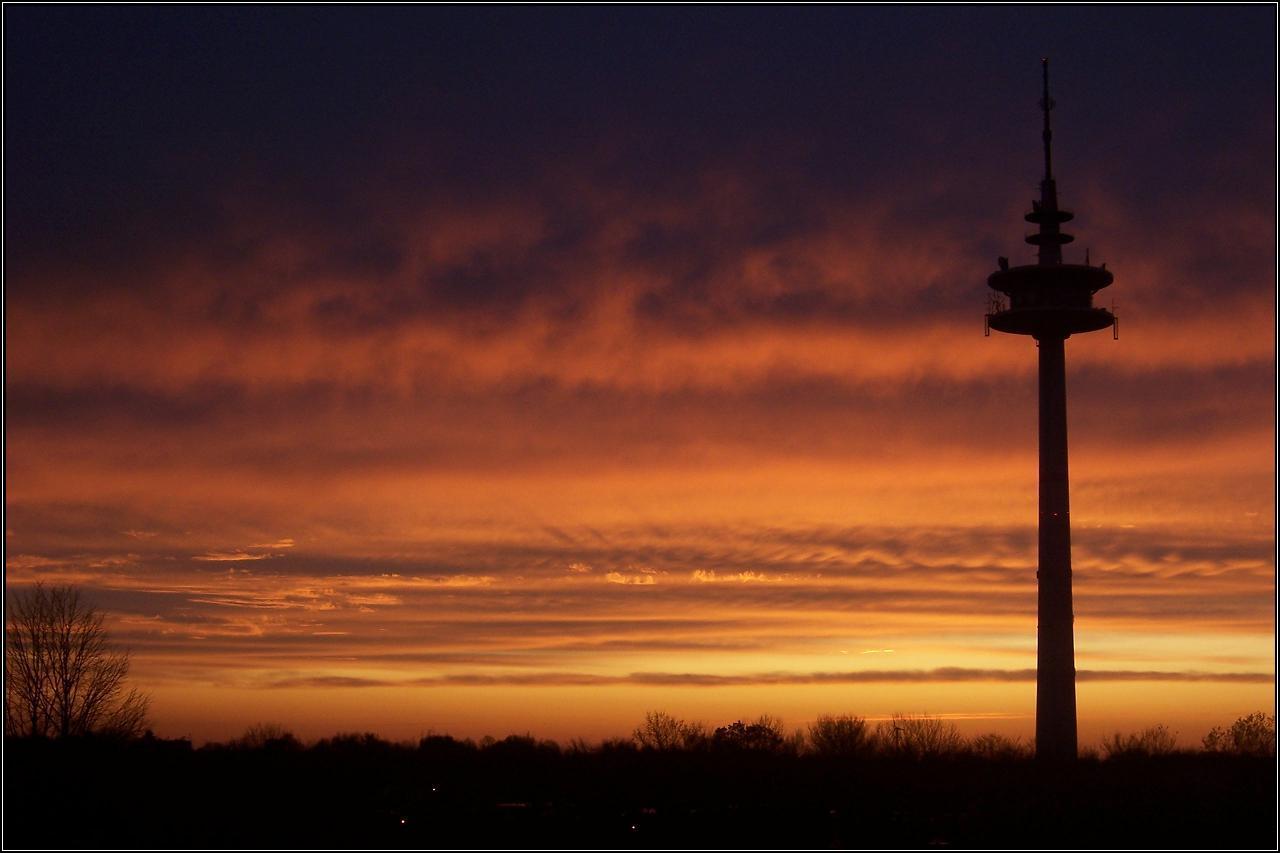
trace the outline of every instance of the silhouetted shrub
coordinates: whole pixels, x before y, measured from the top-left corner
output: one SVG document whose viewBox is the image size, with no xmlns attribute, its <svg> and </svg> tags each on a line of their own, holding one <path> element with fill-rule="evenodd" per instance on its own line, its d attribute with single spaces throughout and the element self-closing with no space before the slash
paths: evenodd
<svg viewBox="0 0 1280 853">
<path fill-rule="evenodd" d="M 691 722 L 686 722 L 682 734 L 682 747 L 687 750 L 698 750 L 707 748 L 710 744 L 712 736 L 706 725 L 698 720 Z"/>
<path fill-rule="evenodd" d="M 302 744 L 294 734 L 278 723 L 258 723 L 248 727 L 240 737 L 233 740 L 227 745 L 234 749 L 247 750 L 294 751 L 302 749 Z"/>
<path fill-rule="evenodd" d="M 599 748 L 600 754 L 612 755 L 638 752 L 639 748 L 633 739 L 616 737 L 614 738 L 607 738 L 602 741 Z"/>
<path fill-rule="evenodd" d="M 633 738 L 639 746 L 645 749 L 661 751 L 670 751 L 679 749 L 690 750 L 702 747 L 709 739 L 705 727 L 701 722 L 687 722 L 662 711 L 646 712 L 645 722 L 633 731 Z"/>
<path fill-rule="evenodd" d="M 583 756 L 588 755 L 595 751 L 591 743 L 581 737 L 572 737 L 569 741 L 568 745 L 564 747 L 563 751 L 567 755 Z"/>
<path fill-rule="evenodd" d="M 838 716 L 826 715 L 819 716 L 808 728 L 808 743 L 811 751 L 819 755 L 846 758 L 858 757 L 869 753 L 872 748 L 872 734 L 863 718 L 847 714 Z"/>
<path fill-rule="evenodd" d="M 1276 756 L 1276 716 L 1259 711 L 1237 719 L 1230 728 L 1225 731 L 1219 727 L 1215 727 L 1203 738 L 1203 744 L 1206 751 L 1259 756 Z"/>
<path fill-rule="evenodd" d="M 1102 741 L 1102 750 L 1107 758 L 1167 755 L 1177 751 L 1176 736 L 1164 724 L 1148 727 L 1140 732 L 1123 735 L 1117 732 Z"/>
<path fill-rule="evenodd" d="M 663 751 L 673 750 L 681 747 L 683 743 L 684 722 L 663 711 L 651 711 L 646 713 L 644 723 L 633 731 L 633 738 L 644 749 Z"/>
<path fill-rule="evenodd" d="M 746 724 L 740 720 L 715 730 L 712 737 L 712 745 L 718 749 L 755 751 L 762 752 L 783 752 L 786 744 L 786 739 L 781 721 L 768 715 L 762 715 L 754 723 Z"/>
<path fill-rule="evenodd" d="M 930 759 L 959 754 L 964 749 L 964 741 L 953 723 L 935 717 L 894 714 L 890 720 L 878 723 L 875 734 L 877 748 L 886 755 L 899 758 Z"/>
<path fill-rule="evenodd" d="M 321 739 L 311 748 L 316 751 L 341 754 L 360 755 L 383 755 L 396 749 L 395 745 L 379 737 L 373 733 L 339 733 L 329 738 Z"/>
<path fill-rule="evenodd" d="M 429 734 L 420 739 L 418 749 L 423 756 L 430 759 L 440 761 L 456 760 L 476 753 L 478 748 L 474 742 L 469 739 L 460 741 L 448 735 L 439 735 Z"/>
<path fill-rule="evenodd" d="M 976 757 L 989 760 L 1010 760 L 1030 758 L 1033 751 L 1031 747 L 1017 738 L 1012 739 L 996 733 L 989 733 L 977 736 L 970 740 L 968 746 L 968 751 Z"/>
<path fill-rule="evenodd" d="M 174 754 L 191 753 L 193 749 L 192 741 L 188 738 L 159 738 L 148 728 L 137 742 L 138 748 L 159 752 Z"/>
<path fill-rule="evenodd" d="M 485 745 L 484 750 L 486 755 L 500 757 L 505 760 L 518 760 L 525 757 L 555 757 L 560 755 L 560 749 L 559 744 L 553 740 L 544 740 L 540 741 L 528 734 L 522 736 L 513 734 L 499 741 L 493 741 Z"/>
</svg>

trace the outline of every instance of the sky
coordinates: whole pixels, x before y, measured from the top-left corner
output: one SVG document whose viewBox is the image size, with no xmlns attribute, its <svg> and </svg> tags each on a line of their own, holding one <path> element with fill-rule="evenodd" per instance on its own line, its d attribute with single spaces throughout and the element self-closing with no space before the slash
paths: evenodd
<svg viewBox="0 0 1280 853">
<path fill-rule="evenodd" d="M 1041 177 L 1040 57 L 1051 56 L 1055 175 L 1062 204 L 1076 213 L 1066 262 L 1106 263 L 1116 283 L 1096 298 L 1120 317 L 1120 335 L 1076 335 L 1066 343 L 1080 740 L 1163 722 L 1186 744 L 1252 710 L 1275 711 L 1276 8 L 1260 6 L 554 7 L 5 6 L 4 23 L 5 580 L 8 593 L 39 581 L 78 585 L 132 656 L 131 682 L 150 693 L 156 734 L 225 741 L 255 722 L 276 721 L 309 738 L 356 730 L 397 738 L 526 734 L 558 739 L 624 736 L 652 709 L 715 726 L 768 713 L 799 729 L 820 714 L 942 714 L 966 732 L 1034 733 L 1037 455 L 1036 348 L 1028 337 L 983 333 L 987 278 L 1000 256 L 1032 264 L 1024 219 Z"/>
</svg>

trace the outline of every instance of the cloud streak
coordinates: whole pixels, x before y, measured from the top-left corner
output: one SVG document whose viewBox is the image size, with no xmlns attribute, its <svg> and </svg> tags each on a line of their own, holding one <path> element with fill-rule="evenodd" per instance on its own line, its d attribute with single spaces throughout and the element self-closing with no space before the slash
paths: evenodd
<svg viewBox="0 0 1280 853">
<path fill-rule="evenodd" d="M 949 682 L 1035 682 L 1035 669 L 1009 670 L 986 670 L 949 667 L 925 670 L 787 673 L 761 673 L 742 675 L 642 672 L 618 676 L 607 676 L 573 673 L 518 673 L 499 675 L 460 674 L 437 678 L 397 681 L 335 677 L 301 677 L 276 680 L 267 685 L 273 688 L 317 687 L 447 687 L 453 685 L 497 687 L 510 686 L 563 687 L 633 685 L 679 687 L 704 687 L 887 683 Z M 1081 670 L 1076 674 L 1079 681 L 1130 682 L 1212 682 L 1269 684 L 1275 681 L 1274 673 L 1249 672 L 1143 671 L 1101 671 Z"/>
</svg>

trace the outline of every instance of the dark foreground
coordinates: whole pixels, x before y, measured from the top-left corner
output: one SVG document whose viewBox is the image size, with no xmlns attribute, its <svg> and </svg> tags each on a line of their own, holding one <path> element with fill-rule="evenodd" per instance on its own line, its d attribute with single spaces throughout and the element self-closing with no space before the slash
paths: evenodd
<svg viewBox="0 0 1280 853">
<path fill-rule="evenodd" d="M 615 747 L 570 752 L 518 738 L 478 750 L 437 738 L 417 749 L 356 740 L 320 749 L 192 750 L 183 742 L 5 742 L 4 847 L 298 847 L 545 848 L 566 847 L 855 848 L 944 846 L 978 848 L 1274 848 L 1276 843 L 1276 760 L 1204 753 L 1087 761 L 1052 771 L 1028 760 L 961 757 L 923 761 L 874 757 L 861 760 L 751 752 L 651 752 Z"/>
</svg>

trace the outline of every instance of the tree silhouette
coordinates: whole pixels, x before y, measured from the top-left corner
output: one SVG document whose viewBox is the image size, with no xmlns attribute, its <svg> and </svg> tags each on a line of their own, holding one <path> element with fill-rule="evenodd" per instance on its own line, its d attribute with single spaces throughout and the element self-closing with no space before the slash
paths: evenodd
<svg viewBox="0 0 1280 853">
<path fill-rule="evenodd" d="M 1034 751 L 1030 746 L 1023 743 L 1020 738 L 1012 738 L 996 733 L 987 733 L 972 738 L 969 742 L 968 748 L 970 753 L 977 757 L 989 760 L 1003 760 L 1026 759 L 1032 757 Z"/>
<path fill-rule="evenodd" d="M 1215 727 L 1202 739 L 1206 752 L 1222 752 L 1246 755 L 1274 756 L 1276 751 L 1276 716 L 1259 711 L 1237 719 L 1230 728 L 1224 731 L 1221 727 Z"/>
<path fill-rule="evenodd" d="M 890 720 L 879 723 L 876 728 L 875 739 L 881 751 L 888 756 L 913 759 L 931 759 L 961 753 L 964 741 L 954 724 L 936 717 L 907 715 L 895 713 Z"/>
<path fill-rule="evenodd" d="M 9 595 L 6 605 L 5 694 L 5 735 L 33 737 L 62 737 L 95 734 L 128 737 L 140 736 L 145 728 L 149 698 L 131 688 L 126 694 L 124 684 L 129 668 L 129 653 L 111 648 L 103 625 L 104 614 L 83 602 L 78 591 L 68 586 L 47 587 L 39 583 L 30 589 Z"/>
<path fill-rule="evenodd" d="M 808 728 L 808 738 L 811 749 L 815 754 L 847 758 L 863 755 L 871 751 L 872 743 L 871 735 L 863 718 L 847 714 L 838 716 L 820 715 Z"/>
<path fill-rule="evenodd" d="M 662 711 L 646 712 L 645 723 L 633 731 L 633 738 L 642 748 L 660 751 L 669 751 L 679 749 L 695 749 L 707 740 L 707 734 L 704 726 L 697 722 L 687 722 Z"/>
<path fill-rule="evenodd" d="M 262 722 L 249 726 L 240 737 L 231 741 L 230 746 L 235 749 L 250 750 L 295 751 L 302 748 L 302 742 L 282 724 L 270 722 Z"/>
<path fill-rule="evenodd" d="M 1165 725 L 1159 724 L 1126 736 L 1118 732 L 1102 741 L 1102 751 L 1109 758 L 1142 756 L 1167 755 L 1177 751 L 1176 733 L 1171 733 Z"/>
<path fill-rule="evenodd" d="M 738 750 L 748 750 L 762 752 L 782 752 L 786 745 L 785 733 L 781 721 L 767 714 L 761 716 L 752 724 L 745 724 L 741 720 L 715 729 L 712 739 L 713 745 L 721 749 Z"/>
</svg>

